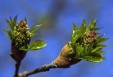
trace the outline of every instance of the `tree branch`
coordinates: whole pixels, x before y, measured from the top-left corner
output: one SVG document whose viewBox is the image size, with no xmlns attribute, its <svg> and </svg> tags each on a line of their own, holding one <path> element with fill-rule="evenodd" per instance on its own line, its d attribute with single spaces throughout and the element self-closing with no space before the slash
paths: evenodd
<svg viewBox="0 0 113 77">
<path fill-rule="evenodd" d="M 16 63 L 15 66 L 15 72 L 14 77 L 18 77 L 18 74 L 21 63 L 21 61 L 20 61 Z"/>
<path fill-rule="evenodd" d="M 57 68 L 57 65 L 56 65 L 52 63 L 51 64 L 45 65 L 41 67 L 31 71 L 26 71 L 18 75 L 20 76 L 17 77 L 27 77 L 33 74 L 39 73 L 40 72 L 44 72 L 48 71 L 52 68 Z"/>
</svg>

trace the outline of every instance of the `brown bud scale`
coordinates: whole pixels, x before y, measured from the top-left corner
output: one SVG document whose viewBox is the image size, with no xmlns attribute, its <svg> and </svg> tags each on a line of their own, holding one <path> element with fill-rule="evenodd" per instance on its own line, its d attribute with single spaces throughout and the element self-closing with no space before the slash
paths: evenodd
<svg viewBox="0 0 113 77">
<path fill-rule="evenodd" d="M 81 60 L 79 59 L 75 59 L 73 55 L 72 57 L 69 53 L 71 52 L 71 47 L 70 49 L 71 46 L 69 44 L 68 42 L 62 49 L 61 52 L 55 61 L 52 62 L 55 64 L 60 68 L 68 68 L 73 64 L 77 63 Z"/>
<path fill-rule="evenodd" d="M 18 50 L 12 43 L 11 46 L 11 50 L 12 54 L 11 52 L 11 57 L 16 61 L 18 62 L 22 60 L 26 55 L 26 51 L 20 50 Z"/>
</svg>

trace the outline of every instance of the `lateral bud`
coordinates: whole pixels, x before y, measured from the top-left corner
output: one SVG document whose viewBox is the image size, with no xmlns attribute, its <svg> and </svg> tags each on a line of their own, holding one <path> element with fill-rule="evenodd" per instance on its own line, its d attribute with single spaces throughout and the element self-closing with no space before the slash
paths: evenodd
<svg viewBox="0 0 113 77">
<path fill-rule="evenodd" d="M 68 68 L 72 65 L 77 63 L 81 61 L 80 59 L 75 58 L 75 54 L 73 53 L 74 54 L 69 54 L 72 52 L 71 47 L 68 42 L 62 49 L 60 54 L 59 55 L 56 60 L 53 61 L 53 64 L 57 65 L 58 68 Z"/>
</svg>

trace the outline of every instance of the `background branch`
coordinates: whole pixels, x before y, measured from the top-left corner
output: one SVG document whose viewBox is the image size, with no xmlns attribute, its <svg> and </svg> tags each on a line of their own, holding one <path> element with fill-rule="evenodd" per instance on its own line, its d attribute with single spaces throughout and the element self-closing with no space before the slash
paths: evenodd
<svg viewBox="0 0 113 77">
<path fill-rule="evenodd" d="M 40 72 L 44 72 L 48 71 L 52 68 L 57 68 L 57 65 L 56 65 L 52 63 L 51 64 L 45 65 L 41 67 L 31 71 L 26 71 L 18 75 L 20 76 L 17 77 L 27 77 L 33 74 L 39 73 Z"/>
</svg>

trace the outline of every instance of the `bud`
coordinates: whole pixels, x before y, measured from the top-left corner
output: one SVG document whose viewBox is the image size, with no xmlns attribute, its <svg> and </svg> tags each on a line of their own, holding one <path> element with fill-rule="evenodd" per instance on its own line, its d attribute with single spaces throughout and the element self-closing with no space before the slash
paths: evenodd
<svg viewBox="0 0 113 77">
<path fill-rule="evenodd" d="M 15 41 L 13 42 L 17 44 L 15 45 L 19 48 L 21 46 L 27 46 L 25 45 L 29 44 L 31 36 L 30 32 L 29 32 L 27 24 L 25 20 L 20 20 L 16 26 L 14 28 L 14 32 L 13 30 Z"/>
<path fill-rule="evenodd" d="M 90 31 L 85 32 L 83 39 L 84 37 L 84 43 L 91 43 L 96 42 L 97 38 L 97 34 L 94 30 L 90 30 Z"/>
<path fill-rule="evenodd" d="M 20 63 L 23 59 L 25 56 L 27 52 L 27 51 L 32 50 L 38 50 L 46 46 L 46 43 L 42 40 L 38 40 L 35 42 L 33 42 L 30 44 L 31 37 L 35 35 L 34 31 L 35 32 L 40 26 L 41 28 L 41 25 L 37 25 L 30 29 L 28 27 L 26 18 L 23 20 L 21 20 L 17 23 L 16 24 L 17 20 L 17 16 L 16 16 L 12 19 L 10 16 L 10 20 L 6 20 L 7 23 L 10 29 L 11 30 L 4 30 L 4 32 L 6 32 L 8 34 L 9 38 L 11 41 L 11 56 L 18 64 L 18 62 Z"/>
<path fill-rule="evenodd" d="M 78 26 L 74 24 L 73 25 L 72 40 L 68 43 L 62 48 L 61 52 L 58 57 L 55 61 L 52 62 L 60 68 L 65 68 L 69 67 L 73 64 L 75 64 L 81 61 L 81 60 L 85 60 L 91 62 L 99 62 L 105 59 L 104 58 L 102 55 L 102 49 L 104 46 L 103 47 L 102 42 L 106 41 L 106 38 L 101 38 L 103 37 L 98 34 L 101 37 L 97 37 L 97 33 L 95 32 L 96 28 L 95 29 L 96 22 L 94 19 L 87 27 L 86 25 L 86 21 L 83 21 L 83 22 L 80 28 L 76 27 Z"/>
<path fill-rule="evenodd" d="M 68 68 L 73 64 L 75 64 L 79 62 L 80 61 L 82 60 L 75 58 L 75 53 L 74 55 L 73 52 L 69 43 L 68 43 L 62 48 L 61 52 L 55 61 L 53 61 L 53 64 L 57 65 L 58 68 Z M 72 54 L 70 54 L 71 52 Z"/>
<path fill-rule="evenodd" d="M 26 55 L 26 51 L 20 50 L 16 47 L 15 47 L 14 43 L 11 43 L 11 52 L 13 53 L 10 54 L 13 59 L 18 62 L 22 60 Z"/>
<path fill-rule="evenodd" d="M 16 25 L 14 28 L 13 32 L 14 36 L 14 39 L 16 40 L 12 41 L 11 47 L 12 45 L 12 52 L 11 56 L 17 61 L 21 61 L 25 56 L 26 55 L 26 51 L 20 50 L 18 49 L 23 46 L 27 47 L 27 46 L 30 42 L 31 37 L 31 33 L 29 32 L 27 24 L 25 20 L 20 20 Z"/>
</svg>

